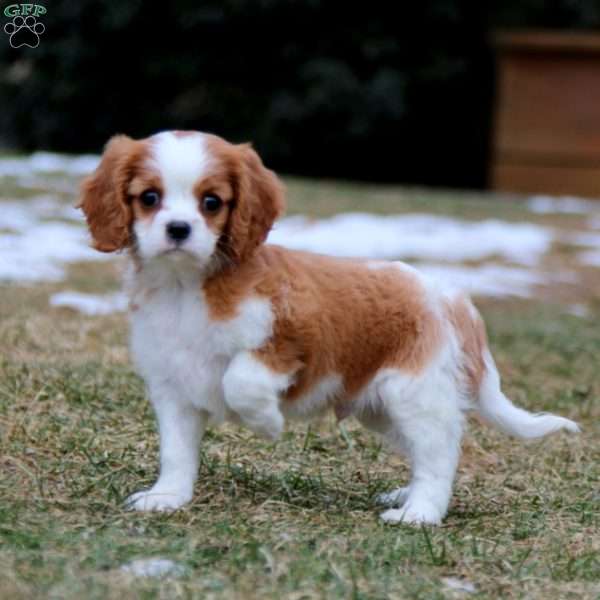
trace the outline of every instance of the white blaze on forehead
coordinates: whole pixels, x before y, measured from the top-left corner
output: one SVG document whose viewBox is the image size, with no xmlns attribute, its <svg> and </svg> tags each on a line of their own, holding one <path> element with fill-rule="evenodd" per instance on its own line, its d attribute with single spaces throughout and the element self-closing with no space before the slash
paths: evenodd
<svg viewBox="0 0 600 600">
<path fill-rule="evenodd" d="M 172 194 L 189 193 L 197 181 L 205 176 L 212 163 L 212 158 L 208 150 L 205 135 L 196 132 L 177 135 L 171 132 L 163 132 L 152 137 L 152 149 L 151 166 L 159 171 L 166 194 Z"/>
<path fill-rule="evenodd" d="M 135 220 L 134 227 L 140 256 L 144 258 L 152 258 L 173 250 L 173 241 L 168 233 L 169 223 L 180 221 L 189 226 L 189 234 L 181 244 L 186 253 L 197 260 L 197 265 L 206 265 L 214 252 L 218 237 L 209 227 L 201 213 L 199 203 L 194 191 L 195 186 L 211 172 L 213 160 L 208 149 L 207 138 L 204 134 L 193 132 L 186 133 L 164 132 L 150 138 L 150 156 L 145 166 L 159 175 L 162 195 L 160 207 L 150 218 Z"/>
</svg>

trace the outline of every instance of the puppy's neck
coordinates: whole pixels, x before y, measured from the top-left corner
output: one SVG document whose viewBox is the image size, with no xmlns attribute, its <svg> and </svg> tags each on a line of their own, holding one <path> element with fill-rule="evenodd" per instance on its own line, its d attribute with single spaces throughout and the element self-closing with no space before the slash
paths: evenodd
<svg viewBox="0 0 600 600">
<path fill-rule="evenodd" d="M 191 255 L 168 254 L 148 260 L 143 259 L 132 252 L 128 270 L 125 277 L 125 287 L 130 299 L 130 306 L 135 307 L 154 297 L 172 296 L 171 301 L 183 299 L 187 292 L 191 292 L 192 296 L 198 295 L 211 306 L 212 311 L 222 316 L 234 314 L 238 303 L 250 294 L 260 281 L 262 272 L 261 249 L 258 249 L 253 255 L 240 263 L 214 261 L 209 266 L 202 268 Z"/>
<path fill-rule="evenodd" d="M 143 259 L 134 253 L 131 253 L 129 267 L 125 276 L 125 288 L 129 295 L 131 304 L 135 305 L 138 300 L 160 292 L 165 293 L 175 293 L 187 290 L 199 290 L 204 280 L 209 276 L 208 269 L 199 265 L 197 259 L 189 254 L 173 252 L 149 259 Z"/>
</svg>

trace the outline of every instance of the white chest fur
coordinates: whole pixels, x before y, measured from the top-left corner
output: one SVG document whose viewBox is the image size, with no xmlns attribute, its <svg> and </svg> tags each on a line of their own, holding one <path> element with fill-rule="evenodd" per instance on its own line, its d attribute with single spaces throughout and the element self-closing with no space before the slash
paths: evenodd
<svg viewBox="0 0 600 600">
<path fill-rule="evenodd" d="M 208 412 L 214 421 L 220 422 L 226 417 L 222 387 L 223 375 L 232 358 L 239 352 L 259 348 L 272 333 L 273 314 L 268 300 L 251 296 L 240 304 L 238 312 L 233 318 L 224 321 L 211 318 L 197 270 L 182 262 L 163 259 L 135 274 L 129 287 L 134 310 L 131 315 L 131 347 L 134 363 L 151 390 L 169 389 L 173 396 Z"/>
</svg>

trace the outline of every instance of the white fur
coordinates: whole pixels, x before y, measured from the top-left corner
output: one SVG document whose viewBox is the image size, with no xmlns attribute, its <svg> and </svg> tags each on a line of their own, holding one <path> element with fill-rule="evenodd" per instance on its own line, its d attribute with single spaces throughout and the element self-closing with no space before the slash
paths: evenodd
<svg viewBox="0 0 600 600">
<path fill-rule="evenodd" d="M 546 413 L 532 414 L 514 405 L 502 392 L 500 386 L 500 378 L 491 354 L 486 350 L 485 355 L 486 371 L 480 392 L 480 413 L 489 422 L 510 435 L 526 439 L 537 438 L 553 433 L 561 429 L 565 429 L 571 432 L 579 432 L 580 428 L 575 422 L 562 417 Z"/>
<path fill-rule="evenodd" d="M 191 501 L 198 464 L 198 448 L 206 423 L 220 423 L 226 419 L 245 424 L 254 431 L 270 439 L 276 439 L 283 431 L 284 417 L 315 416 L 333 405 L 343 390 L 341 376 L 335 375 L 324 378 L 303 396 L 283 408 L 280 401 L 282 392 L 293 383 L 293 376 L 274 372 L 253 356 L 251 351 L 260 347 L 272 333 L 273 317 L 269 301 L 251 297 L 242 303 L 238 315 L 227 321 L 212 321 L 202 294 L 201 277 L 192 258 L 183 256 L 178 261 L 166 256 L 146 262 L 131 284 L 132 303 L 139 307 L 132 314 L 132 353 L 139 370 L 146 381 L 159 424 L 161 444 L 161 471 L 156 484 L 149 490 L 136 493 L 128 500 L 132 507 L 141 510 L 173 510 Z M 381 503 L 400 507 L 387 509 L 380 517 L 387 522 L 439 524 L 446 514 L 458 460 L 465 412 L 478 406 L 461 388 L 460 351 L 455 332 L 446 324 L 445 344 L 420 376 L 408 375 L 396 369 L 381 369 L 352 402 L 355 416 L 366 426 L 380 433 L 393 449 L 408 456 L 414 474 L 409 485 L 378 497 Z M 533 416 L 502 399 L 497 372 L 488 356 L 488 373 L 482 388 L 482 414 L 512 433 L 526 437 L 544 434 L 562 427 L 577 428 L 571 421 L 552 416 Z M 513 414 L 519 417 L 519 427 L 515 427 Z"/>
<path fill-rule="evenodd" d="M 336 398 L 340 397 L 343 392 L 342 376 L 338 375 L 330 375 L 323 378 L 319 381 L 306 393 L 283 407 L 283 414 L 288 418 L 313 418 L 321 415 L 334 405 Z"/>
<path fill-rule="evenodd" d="M 225 373 L 222 381 L 225 400 L 228 407 L 251 429 L 260 435 L 269 439 L 277 439 L 283 431 L 284 418 L 280 410 L 280 395 L 290 384 L 290 376 L 279 374 L 274 372 L 246 351 L 238 353 L 231 361 Z"/>
<path fill-rule="evenodd" d="M 212 320 L 202 290 L 204 268 L 217 240 L 205 225 L 192 192 L 194 184 L 211 163 L 201 135 L 181 137 L 166 133 L 156 136 L 152 160 L 160 172 L 166 189 L 162 207 L 150 224 L 135 223 L 140 263 L 132 272 L 129 289 L 133 311 L 131 319 L 131 347 L 134 360 L 145 381 L 158 419 L 160 434 L 160 475 L 153 488 L 131 495 L 128 505 L 139 510 L 174 510 L 191 501 L 198 468 L 198 448 L 206 425 L 230 420 L 243 423 L 259 434 L 274 440 L 282 433 L 285 417 L 315 416 L 334 405 L 343 392 L 342 376 L 333 373 L 317 382 L 302 397 L 282 406 L 281 394 L 294 383 L 293 374 L 276 373 L 252 354 L 272 336 L 274 318 L 269 300 L 250 296 L 241 303 L 235 316 L 228 320 Z M 474 408 L 505 431 L 523 437 L 536 437 L 562 428 L 577 431 L 574 422 L 550 415 L 533 415 L 512 405 L 500 390 L 499 377 L 490 354 L 486 354 L 486 372 L 478 398 L 469 397 L 463 376 L 463 359 L 456 332 L 444 318 L 441 302 L 453 297 L 454 292 L 443 290 L 415 270 L 399 263 L 392 263 L 404 272 L 414 274 L 422 285 L 432 316 L 443 324 L 442 347 L 418 376 L 390 368 L 380 370 L 349 405 L 357 419 L 384 436 L 393 449 L 407 454 L 413 473 L 409 485 L 378 497 L 381 503 L 394 506 L 380 516 L 386 523 L 439 524 L 447 512 L 459 454 L 465 412 Z M 164 225 L 170 220 L 185 220 L 193 225 L 193 234 L 180 252 L 171 252 Z M 379 262 L 368 265 L 376 269 L 385 267 Z"/>
<path fill-rule="evenodd" d="M 292 375 L 276 373 L 254 357 L 251 351 L 260 347 L 272 334 L 273 316 L 269 301 L 250 297 L 242 303 L 238 315 L 227 321 L 211 320 L 202 292 L 201 276 L 190 256 L 174 260 L 169 257 L 159 257 L 146 263 L 134 277 L 131 287 L 132 303 L 139 307 L 132 314 L 132 353 L 139 370 L 146 381 L 159 424 L 161 444 L 161 471 L 156 484 L 149 490 L 134 494 L 129 501 L 132 507 L 141 510 L 173 510 L 191 501 L 198 464 L 198 448 L 206 423 L 220 423 L 226 419 L 243 424 L 269 439 L 276 439 L 284 429 L 284 417 L 314 416 L 335 405 L 336 398 L 344 392 L 340 375 L 325 377 L 303 396 L 285 406 L 281 406 L 281 395 L 293 382 Z M 408 456 L 413 472 L 409 485 L 378 497 L 381 503 L 400 507 L 387 509 L 380 517 L 388 523 L 439 524 L 447 512 L 459 454 L 465 412 L 477 407 L 476 399 L 470 398 L 462 388 L 461 354 L 455 333 L 446 322 L 445 343 L 428 367 L 417 377 L 395 369 L 380 370 L 352 402 L 354 415 L 366 426 L 380 433 L 393 449 Z M 552 416 L 533 416 L 515 407 L 501 395 L 498 376 L 490 356 L 487 360 L 488 372 L 482 388 L 482 414 L 509 432 L 526 437 L 544 434 L 562 427 L 573 430 L 577 426 L 568 420 Z"/>
<path fill-rule="evenodd" d="M 409 459 L 412 470 L 412 479 L 409 485 L 378 497 L 380 503 L 389 505 L 402 504 L 402 508 L 387 510 L 380 516 L 385 522 L 394 522 L 439 524 L 446 514 L 458 460 L 463 427 L 463 412 L 469 409 L 470 404 L 458 385 L 459 378 L 458 345 L 452 331 L 448 329 L 446 342 L 425 371 L 416 377 L 395 369 L 381 370 L 362 393 L 357 403 L 356 416 L 366 426 L 381 434 L 393 450 L 405 454 Z"/>
<path fill-rule="evenodd" d="M 457 374 L 451 358 L 442 353 L 442 361 L 401 391 L 407 377 L 400 375 L 396 378 L 391 377 L 385 381 L 380 392 L 385 409 L 392 424 L 386 438 L 391 445 L 407 455 L 411 464 L 412 478 L 405 495 L 402 508 L 398 510 L 391 509 L 382 514 L 382 520 L 395 522 L 439 524 L 445 515 L 449 504 L 454 476 L 458 462 L 463 425 L 462 407 L 463 401 L 457 385 Z"/>
<path fill-rule="evenodd" d="M 131 315 L 131 349 L 134 362 L 145 381 L 158 420 L 161 440 L 161 472 L 158 480 L 151 490 L 133 495 L 129 501 L 135 509 L 174 509 L 189 501 L 196 476 L 198 448 L 206 423 L 218 424 L 234 416 L 225 401 L 223 378 L 234 357 L 261 346 L 271 334 L 273 317 L 269 302 L 263 299 L 249 298 L 243 302 L 236 317 L 228 321 L 215 321 L 210 318 L 202 292 L 200 277 L 192 259 L 184 257 L 177 262 L 163 257 L 150 262 L 134 275 L 130 285 L 131 302 L 138 307 Z"/>
<path fill-rule="evenodd" d="M 157 134 L 152 138 L 153 148 L 153 154 L 151 160 L 153 166 L 158 168 L 163 185 L 173 194 L 187 194 L 190 188 L 209 170 L 214 160 L 207 148 L 205 136 L 201 133 L 197 132 L 179 136 L 167 131 Z"/>
<path fill-rule="evenodd" d="M 151 166 L 160 172 L 164 192 L 160 209 L 151 221 L 138 220 L 134 225 L 140 264 L 130 272 L 128 286 L 132 305 L 136 307 L 131 316 L 131 348 L 134 361 L 147 386 L 159 425 L 161 445 L 161 466 L 159 478 L 151 489 L 132 495 L 128 502 L 131 507 L 142 510 L 173 510 L 190 501 L 198 466 L 198 446 L 207 423 L 220 423 L 228 418 L 239 420 L 225 401 L 223 378 L 234 357 L 261 346 L 272 333 L 273 315 L 268 300 L 251 297 L 242 302 L 237 315 L 228 321 L 215 321 L 210 318 L 201 285 L 207 263 L 215 248 L 217 238 L 208 228 L 198 209 L 198 201 L 193 192 L 194 186 L 212 164 L 202 134 L 179 137 L 167 132 L 153 137 Z M 178 252 L 166 236 L 166 224 L 173 220 L 187 221 L 192 227 L 192 234 Z"/>
<path fill-rule="evenodd" d="M 153 137 L 148 165 L 159 172 L 163 186 L 163 194 L 160 208 L 152 219 L 135 220 L 134 227 L 139 256 L 143 259 L 150 259 L 163 255 L 167 256 L 177 248 L 177 255 L 187 253 L 195 258 L 199 269 L 205 266 L 214 252 L 218 237 L 209 228 L 198 209 L 199 201 L 193 191 L 194 185 L 209 169 L 212 163 L 212 159 L 207 149 L 204 136 L 199 133 L 178 137 L 168 131 Z M 191 235 L 178 247 L 167 235 L 167 224 L 174 221 L 187 222 L 191 227 Z"/>
</svg>

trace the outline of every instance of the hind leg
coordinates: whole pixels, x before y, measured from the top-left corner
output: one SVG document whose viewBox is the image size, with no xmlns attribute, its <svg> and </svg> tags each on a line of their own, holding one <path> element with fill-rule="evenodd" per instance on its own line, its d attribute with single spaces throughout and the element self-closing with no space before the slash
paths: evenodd
<svg viewBox="0 0 600 600">
<path fill-rule="evenodd" d="M 402 504 L 401 508 L 391 508 L 380 515 L 383 520 L 392 523 L 402 522 L 412 524 L 440 524 L 446 514 L 451 496 L 453 482 L 459 458 L 463 424 L 463 418 L 458 393 L 452 381 L 441 374 L 429 381 L 407 387 L 405 377 L 391 378 L 380 387 L 380 395 L 389 419 L 389 428 L 385 436 L 392 446 L 408 455 L 412 472 L 412 478 L 407 488 L 401 488 L 384 497 L 395 505 Z"/>
<path fill-rule="evenodd" d="M 381 397 L 381 385 L 376 384 L 364 399 L 360 410 L 355 415 L 363 426 L 387 438 L 392 434 L 394 428 L 390 423 L 390 417 Z M 410 487 L 406 486 L 397 488 L 389 492 L 378 494 L 375 498 L 375 503 L 389 507 L 395 507 L 402 506 L 406 499 Z"/>
</svg>

